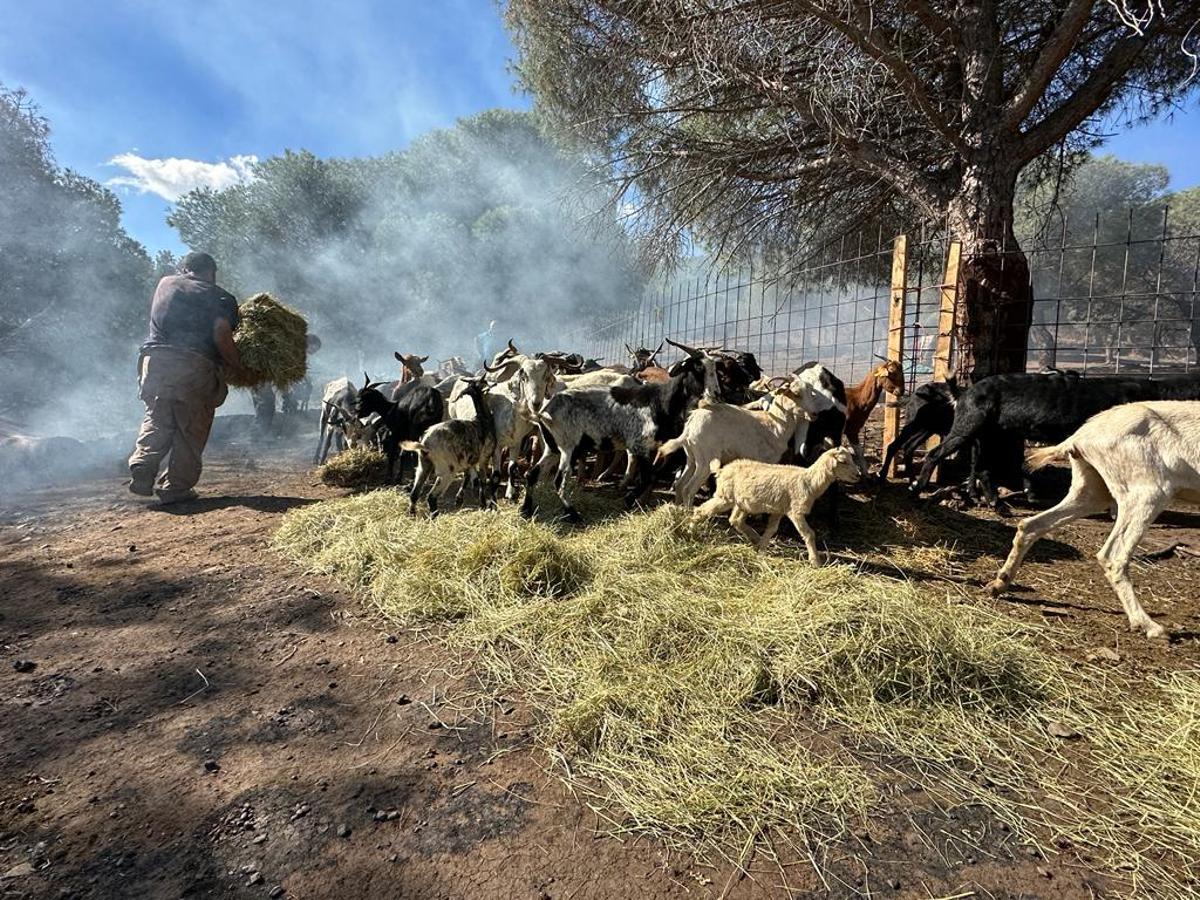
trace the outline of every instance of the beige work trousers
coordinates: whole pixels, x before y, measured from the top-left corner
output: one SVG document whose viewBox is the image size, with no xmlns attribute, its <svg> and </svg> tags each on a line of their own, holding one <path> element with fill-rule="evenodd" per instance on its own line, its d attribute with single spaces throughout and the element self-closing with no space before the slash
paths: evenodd
<svg viewBox="0 0 1200 900">
<path fill-rule="evenodd" d="M 208 439 L 216 409 L 226 398 L 227 388 L 215 363 L 202 354 L 167 348 L 155 348 L 142 356 L 139 375 L 140 396 L 147 407 L 133 452 L 128 462 L 132 478 L 136 481 L 153 482 L 158 491 L 171 494 L 184 492 L 194 487 L 202 472 L 202 454 Z M 160 474 L 165 459 L 166 467 Z"/>
</svg>

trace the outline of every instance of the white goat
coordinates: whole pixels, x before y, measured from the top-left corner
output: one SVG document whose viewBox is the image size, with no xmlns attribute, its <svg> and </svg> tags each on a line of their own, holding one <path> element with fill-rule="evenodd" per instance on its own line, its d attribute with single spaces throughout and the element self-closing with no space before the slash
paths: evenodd
<svg viewBox="0 0 1200 900">
<path fill-rule="evenodd" d="M 615 387 L 634 388 L 641 384 L 629 374 L 609 369 L 602 369 L 575 375 L 561 375 L 558 380 L 561 389 L 575 389 L 591 387 Z"/>
<path fill-rule="evenodd" d="M 1056 506 L 1019 522 L 1011 552 L 988 589 L 994 597 L 1007 588 L 1030 547 L 1044 535 L 1074 519 L 1107 511 L 1115 501 L 1117 509 L 1116 523 L 1096 556 L 1128 616 L 1131 630 L 1141 630 L 1150 638 L 1166 637 L 1166 630 L 1149 617 L 1137 599 L 1127 573 L 1133 552 L 1156 517 L 1174 500 L 1200 505 L 1200 401 L 1153 401 L 1120 405 L 1093 416 L 1070 437 L 1056 446 L 1031 451 L 1026 458 L 1030 469 L 1037 469 L 1054 462 L 1070 461 L 1073 479 L 1067 496 Z"/>
<path fill-rule="evenodd" d="M 820 566 L 823 560 L 816 546 L 815 534 L 805 518 L 815 503 L 836 480 L 853 484 L 861 475 L 851 448 L 840 447 L 826 451 L 808 468 L 748 460 L 737 460 L 719 469 L 714 497 L 697 507 L 692 520 L 698 522 L 728 511 L 731 525 L 763 551 L 774 536 L 785 514 L 805 541 L 811 565 Z M 769 516 L 766 528 L 760 537 L 746 522 L 748 516 L 764 513 Z"/>
<path fill-rule="evenodd" d="M 696 494 L 710 476 L 714 462 L 723 465 L 739 459 L 749 459 L 772 463 L 779 462 L 800 422 L 808 417 L 802 405 L 805 399 L 802 386 L 786 385 L 771 392 L 771 403 L 766 410 L 751 409 L 719 402 L 711 403 L 702 402 L 688 417 L 681 435 L 662 444 L 658 450 L 657 463 L 681 449 L 686 453 L 687 462 L 675 485 L 675 502 L 690 507 Z"/>
</svg>

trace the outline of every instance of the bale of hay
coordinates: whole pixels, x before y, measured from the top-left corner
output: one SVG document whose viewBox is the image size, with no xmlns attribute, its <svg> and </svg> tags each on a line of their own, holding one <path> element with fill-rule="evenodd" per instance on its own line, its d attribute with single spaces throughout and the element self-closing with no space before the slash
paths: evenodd
<svg viewBox="0 0 1200 900">
<path fill-rule="evenodd" d="M 331 486 L 347 488 L 356 488 L 382 483 L 385 479 L 387 471 L 387 456 L 377 449 L 360 447 L 343 451 L 333 456 L 315 471 L 321 482 Z"/>
<path fill-rule="evenodd" d="M 244 377 L 228 378 L 228 384 L 237 387 L 257 387 L 269 383 L 282 391 L 305 376 L 307 365 L 307 322 L 302 316 L 284 305 L 266 292 L 253 295 L 239 307 L 240 322 L 233 336 L 245 371 Z"/>
</svg>

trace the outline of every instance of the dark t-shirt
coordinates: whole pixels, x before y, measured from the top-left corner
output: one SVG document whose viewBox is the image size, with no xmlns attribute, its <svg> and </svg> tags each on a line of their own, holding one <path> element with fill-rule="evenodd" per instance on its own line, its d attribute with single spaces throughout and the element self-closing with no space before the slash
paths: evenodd
<svg viewBox="0 0 1200 900">
<path fill-rule="evenodd" d="M 151 350 L 157 347 L 180 348 L 195 351 L 215 360 L 220 358 L 213 334 L 215 324 L 218 319 L 226 319 L 232 329 L 236 329 L 239 320 L 237 302 L 233 295 L 216 285 L 189 274 L 164 276 L 160 281 L 152 298 L 149 331 L 143 350 Z"/>
</svg>

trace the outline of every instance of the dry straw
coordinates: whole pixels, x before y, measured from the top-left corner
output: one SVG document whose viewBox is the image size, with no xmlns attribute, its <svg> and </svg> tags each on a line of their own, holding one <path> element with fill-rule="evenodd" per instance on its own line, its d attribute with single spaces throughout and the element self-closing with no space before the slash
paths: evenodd
<svg viewBox="0 0 1200 900">
<path fill-rule="evenodd" d="M 282 390 L 305 377 L 307 362 L 307 322 L 302 316 L 279 302 L 268 293 L 259 293 L 246 300 L 239 308 L 239 324 L 234 336 L 246 377 L 229 379 L 229 384 L 236 387 L 255 387 L 269 383 Z"/>
<path fill-rule="evenodd" d="M 333 456 L 325 463 L 317 468 L 316 473 L 321 482 L 328 485 L 347 488 L 360 488 L 369 485 L 382 483 L 386 476 L 387 456 L 375 448 L 359 447 L 345 450 Z"/>
<path fill-rule="evenodd" d="M 956 600 L 952 584 L 920 586 L 838 565 L 813 570 L 791 550 L 764 556 L 708 527 L 693 531 L 684 512 L 671 507 L 615 518 L 576 533 L 522 520 L 512 511 L 460 513 L 433 520 L 406 516 L 406 498 L 383 491 L 291 511 L 276 537 L 276 547 L 299 562 L 356 584 L 383 613 L 402 623 L 449 622 L 448 641 L 470 650 L 495 687 L 521 689 L 542 712 L 541 739 L 569 782 L 591 796 L 616 826 L 656 835 L 670 843 L 730 850 L 789 841 L 814 859 L 821 845 L 861 826 L 896 768 L 946 802 L 977 801 L 1049 853 L 1063 840 L 1088 847 L 1101 864 L 1144 896 L 1187 897 L 1186 877 L 1200 855 L 1200 675 L 1182 675 L 1162 684 L 1133 685 L 1076 669 L 1010 620 Z M 1068 742 L 1047 732 L 1049 723 L 1081 737 Z"/>
</svg>

